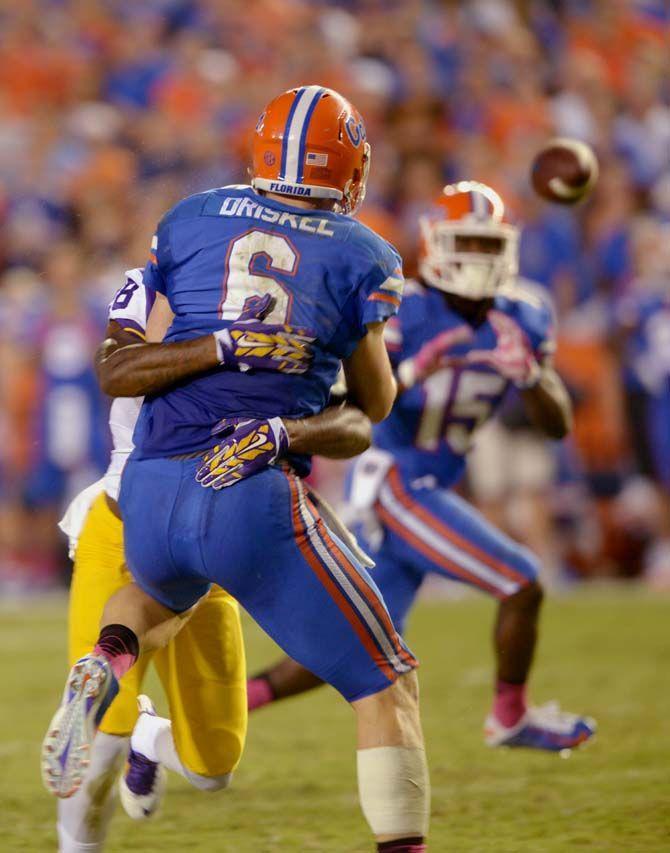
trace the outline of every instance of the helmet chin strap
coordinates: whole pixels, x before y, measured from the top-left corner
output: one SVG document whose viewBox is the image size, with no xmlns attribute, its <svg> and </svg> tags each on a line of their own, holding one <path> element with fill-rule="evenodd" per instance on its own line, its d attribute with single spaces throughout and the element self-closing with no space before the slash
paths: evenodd
<svg viewBox="0 0 670 853">
<path fill-rule="evenodd" d="M 477 328 L 485 321 L 488 313 L 494 303 L 493 297 L 478 300 L 467 298 L 450 293 L 444 291 L 444 298 L 453 310 L 469 323 L 472 327 Z"/>
</svg>

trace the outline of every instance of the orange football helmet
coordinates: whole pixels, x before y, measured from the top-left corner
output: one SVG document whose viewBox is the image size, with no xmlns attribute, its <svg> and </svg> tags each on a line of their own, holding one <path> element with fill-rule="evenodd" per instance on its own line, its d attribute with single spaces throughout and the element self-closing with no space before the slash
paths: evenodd
<svg viewBox="0 0 670 853">
<path fill-rule="evenodd" d="M 486 185 L 475 181 L 461 181 L 444 187 L 430 212 L 420 218 L 421 244 L 419 255 L 419 274 L 426 283 L 440 290 L 473 300 L 492 298 L 502 284 L 518 272 L 518 228 L 504 221 L 504 204 L 498 193 Z"/>
<path fill-rule="evenodd" d="M 352 214 L 363 202 L 370 162 L 370 148 L 361 116 L 351 103 L 333 90 L 313 85 L 295 88 L 283 93 L 269 103 L 258 120 L 253 140 L 252 186 L 257 189 L 302 198 L 327 198 L 336 200 L 342 212 Z"/>
</svg>

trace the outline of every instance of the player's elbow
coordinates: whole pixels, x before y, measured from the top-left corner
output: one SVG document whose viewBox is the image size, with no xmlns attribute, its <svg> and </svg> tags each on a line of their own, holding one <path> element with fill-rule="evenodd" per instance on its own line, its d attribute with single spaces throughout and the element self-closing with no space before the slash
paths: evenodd
<svg viewBox="0 0 670 853">
<path fill-rule="evenodd" d="M 128 373 L 124 366 L 123 352 L 114 338 L 107 338 L 98 349 L 95 361 L 95 368 L 99 386 L 103 393 L 111 397 L 134 396 L 128 390 Z"/>
<path fill-rule="evenodd" d="M 558 441 L 564 439 L 570 432 L 570 426 L 564 423 L 551 424 L 548 428 L 545 428 L 545 434 L 549 439 Z"/>
<path fill-rule="evenodd" d="M 384 403 L 376 403 L 373 405 L 369 406 L 366 412 L 372 423 L 375 424 L 379 423 L 385 419 L 390 413 L 392 406 Z"/>
<path fill-rule="evenodd" d="M 119 383 L 118 378 L 113 370 L 102 369 L 98 368 L 97 372 L 98 384 L 103 393 L 109 396 L 113 397 L 117 396 Z"/>
<path fill-rule="evenodd" d="M 359 455 L 364 452 L 371 446 L 372 440 L 372 424 L 371 419 L 361 412 L 350 430 L 350 444 L 351 456 Z"/>
<path fill-rule="evenodd" d="M 97 371 L 98 382 L 103 393 L 113 398 L 118 397 L 123 397 L 136 396 L 137 393 L 128 381 L 128 377 L 121 371 L 115 368 L 101 368 L 99 367 Z"/>
<path fill-rule="evenodd" d="M 572 415 L 570 411 L 562 411 L 551 414 L 552 416 L 543 418 L 541 423 L 537 424 L 547 439 L 559 441 L 565 438 L 571 432 L 572 426 Z"/>
<path fill-rule="evenodd" d="M 568 400 L 563 405 L 559 406 L 557 411 L 555 417 L 551 418 L 546 425 L 545 431 L 548 437 L 553 440 L 561 440 L 568 436 L 572 430 L 573 424 L 573 415 L 572 408 Z"/>
<path fill-rule="evenodd" d="M 361 408 L 373 424 L 383 421 L 390 413 L 396 398 L 397 388 L 394 378 L 390 382 L 377 386 L 372 393 L 368 394 Z"/>
</svg>

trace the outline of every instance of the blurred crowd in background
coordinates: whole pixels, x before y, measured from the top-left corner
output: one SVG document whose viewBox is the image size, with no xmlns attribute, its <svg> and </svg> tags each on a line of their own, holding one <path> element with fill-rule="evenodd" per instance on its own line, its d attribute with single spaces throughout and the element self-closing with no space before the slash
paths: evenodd
<svg viewBox="0 0 670 853">
<path fill-rule="evenodd" d="M 479 443 L 470 467 L 469 496 L 502 526 L 540 551 L 553 577 L 630 576 L 644 574 L 653 584 L 670 584 L 670 21 L 664 0 L 462 0 L 343 0 L 0 0 L 0 591 L 51 585 L 66 576 L 66 546 L 55 524 L 70 496 L 99 476 L 108 463 L 107 402 L 98 391 L 90 360 L 104 330 L 106 306 L 127 268 L 144 265 L 153 229 L 163 212 L 185 194 L 246 179 L 249 137 L 264 102 L 283 89 L 312 82 L 336 88 L 355 103 L 364 116 L 374 155 L 363 219 L 399 247 L 409 276 L 415 268 L 418 215 L 447 181 L 471 178 L 489 183 L 500 192 L 521 228 L 521 275 L 551 293 L 559 321 L 558 365 L 573 395 L 577 415 L 574 435 L 560 446 L 547 445 L 531 434 L 513 399 Z M 533 153 L 552 135 L 582 138 L 596 149 L 602 173 L 588 203 L 568 209 L 541 202 L 530 192 L 528 172 Z M 318 475 L 333 489 L 341 470 L 323 464 Z"/>
</svg>

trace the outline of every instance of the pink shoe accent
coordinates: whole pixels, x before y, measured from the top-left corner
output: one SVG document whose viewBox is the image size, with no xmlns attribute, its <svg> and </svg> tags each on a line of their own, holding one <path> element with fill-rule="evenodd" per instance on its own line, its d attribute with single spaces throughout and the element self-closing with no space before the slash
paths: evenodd
<svg viewBox="0 0 670 853">
<path fill-rule="evenodd" d="M 492 712 L 496 719 L 506 728 L 510 728 L 516 725 L 527 710 L 526 693 L 526 684 L 513 684 L 498 680 L 496 686 L 496 694 Z"/>
<path fill-rule="evenodd" d="M 127 653 L 119 654 L 111 654 L 97 644 L 93 650 L 93 654 L 103 657 L 108 661 L 113 672 L 118 681 L 126 674 L 136 661 L 136 656 Z"/>
<path fill-rule="evenodd" d="M 262 707 L 270 703 L 274 700 L 274 695 L 269 683 L 265 678 L 255 678 L 247 680 L 247 690 L 248 710 L 252 711 Z"/>
<path fill-rule="evenodd" d="M 383 851 L 383 853 L 426 853 L 427 847 L 425 843 L 408 842 L 401 839 L 397 843 L 387 842 L 378 845 L 378 851 Z"/>
</svg>

